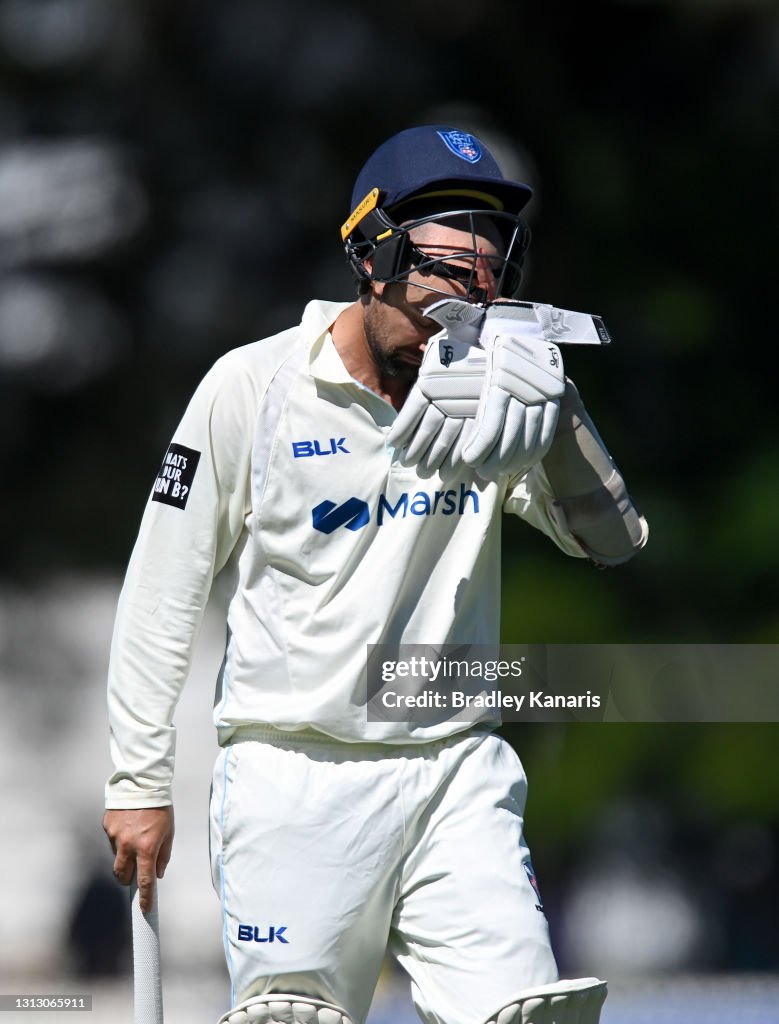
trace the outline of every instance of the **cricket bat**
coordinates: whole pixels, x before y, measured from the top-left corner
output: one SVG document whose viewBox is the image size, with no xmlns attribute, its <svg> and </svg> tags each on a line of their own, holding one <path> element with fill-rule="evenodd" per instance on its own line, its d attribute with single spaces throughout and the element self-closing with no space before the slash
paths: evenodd
<svg viewBox="0 0 779 1024">
<path fill-rule="evenodd" d="M 131 899 L 134 1005 L 134 1024 L 163 1024 L 163 1014 L 159 920 L 159 889 L 155 887 L 153 907 L 149 913 L 143 913 L 140 907 L 140 897 L 135 876 L 130 887 Z"/>
</svg>

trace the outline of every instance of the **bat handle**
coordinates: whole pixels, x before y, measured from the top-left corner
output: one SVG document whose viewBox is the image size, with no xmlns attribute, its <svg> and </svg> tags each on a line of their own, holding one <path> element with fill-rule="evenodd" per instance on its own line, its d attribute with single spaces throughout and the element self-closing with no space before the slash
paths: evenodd
<svg viewBox="0 0 779 1024">
<path fill-rule="evenodd" d="M 146 914 L 140 908 L 140 897 L 135 876 L 130 886 L 131 902 L 134 992 L 134 1024 L 163 1024 L 163 1015 L 159 918 L 159 893 L 155 888 L 153 908 Z"/>
</svg>

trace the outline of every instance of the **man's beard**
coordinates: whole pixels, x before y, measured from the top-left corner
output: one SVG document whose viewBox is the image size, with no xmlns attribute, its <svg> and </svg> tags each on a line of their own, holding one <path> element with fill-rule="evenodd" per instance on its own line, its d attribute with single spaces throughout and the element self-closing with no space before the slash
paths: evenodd
<svg viewBox="0 0 779 1024">
<path fill-rule="evenodd" d="M 416 380 L 420 367 L 401 359 L 395 353 L 385 351 L 381 346 L 367 323 L 365 335 L 368 347 L 375 365 L 383 376 L 412 382 Z"/>
</svg>

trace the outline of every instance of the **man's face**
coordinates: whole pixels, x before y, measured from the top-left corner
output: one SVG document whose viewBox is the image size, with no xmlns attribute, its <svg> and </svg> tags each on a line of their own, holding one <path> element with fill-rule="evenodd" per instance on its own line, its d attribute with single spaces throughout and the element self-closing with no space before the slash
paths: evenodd
<svg viewBox="0 0 779 1024">
<path fill-rule="evenodd" d="M 413 381 L 416 377 L 426 345 L 431 336 L 441 330 L 440 325 L 424 316 L 424 309 L 447 295 L 463 299 L 491 301 L 497 297 L 496 279 L 499 273 L 501 242 L 496 228 L 485 218 L 475 217 L 475 233 L 467 227 L 463 217 L 449 223 L 436 221 L 420 225 L 410 231 L 411 242 L 431 260 L 445 259 L 445 266 L 462 273 L 463 280 L 440 275 L 435 266 L 411 271 L 403 282 L 384 283 L 374 282 L 365 306 L 365 328 L 368 345 L 375 364 L 384 375 Z M 468 294 L 468 283 L 482 292 Z"/>
</svg>

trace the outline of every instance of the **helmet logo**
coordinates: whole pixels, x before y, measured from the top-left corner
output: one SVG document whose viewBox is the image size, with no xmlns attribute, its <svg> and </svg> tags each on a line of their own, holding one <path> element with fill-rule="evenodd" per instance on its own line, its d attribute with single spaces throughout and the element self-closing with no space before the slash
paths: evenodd
<svg viewBox="0 0 779 1024">
<path fill-rule="evenodd" d="M 471 134 L 455 130 L 445 132 L 437 131 L 440 137 L 453 154 L 469 163 L 474 164 L 480 160 L 482 155 L 482 148 L 477 139 Z"/>
</svg>

